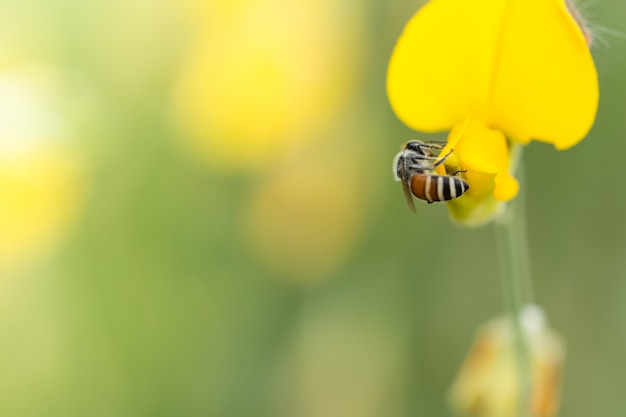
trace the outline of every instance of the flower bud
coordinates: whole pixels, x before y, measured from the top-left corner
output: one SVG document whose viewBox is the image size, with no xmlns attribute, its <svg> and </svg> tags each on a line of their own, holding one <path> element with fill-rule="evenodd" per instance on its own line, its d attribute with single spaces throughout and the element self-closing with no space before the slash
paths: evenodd
<svg viewBox="0 0 626 417">
<path fill-rule="evenodd" d="M 477 417 L 517 417 L 520 409 L 520 379 L 515 341 L 512 323 L 509 317 L 501 317 L 488 322 L 479 330 L 473 345 L 462 366 L 451 389 L 450 400 L 452 407 L 458 415 Z M 530 353 L 530 375 L 531 381 L 529 415 L 533 417 L 550 417 L 556 415 L 559 403 L 561 378 L 564 356 L 564 348 L 560 337 L 548 327 L 542 310 L 538 306 L 530 305 L 525 307 L 520 316 L 523 332 Z"/>
</svg>

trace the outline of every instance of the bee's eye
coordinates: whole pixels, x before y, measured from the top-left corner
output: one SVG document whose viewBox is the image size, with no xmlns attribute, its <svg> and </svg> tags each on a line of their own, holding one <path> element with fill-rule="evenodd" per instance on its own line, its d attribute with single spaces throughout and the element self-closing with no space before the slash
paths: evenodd
<svg viewBox="0 0 626 417">
<path fill-rule="evenodd" d="M 419 152 L 420 150 L 420 143 L 416 141 L 410 141 L 406 144 L 406 148 L 413 151 Z"/>
</svg>

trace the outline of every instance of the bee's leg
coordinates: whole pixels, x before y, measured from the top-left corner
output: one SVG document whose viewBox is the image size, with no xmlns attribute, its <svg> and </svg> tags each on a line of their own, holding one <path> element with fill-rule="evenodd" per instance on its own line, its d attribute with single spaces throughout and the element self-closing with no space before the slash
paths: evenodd
<svg viewBox="0 0 626 417">
<path fill-rule="evenodd" d="M 428 155 L 416 154 L 411 157 L 414 160 L 420 160 L 435 161 L 439 158 L 434 156 Z"/>
<path fill-rule="evenodd" d="M 426 155 L 419 154 L 411 155 L 411 164 L 408 169 L 412 170 L 422 172 L 426 169 L 431 169 L 432 163 L 431 161 L 436 161 L 437 157 Z M 422 161 L 429 161 L 429 163 L 425 165 Z"/>
<path fill-rule="evenodd" d="M 420 144 L 420 149 L 425 149 L 432 150 L 430 149 L 440 150 L 444 148 L 446 144 L 446 142 L 442 141 L 441 142 L 437 141 L 431 141 L 427 142 L 424 142 Z"/>
<path fill-rule="evenodd" d="M 452 149 L 450 149 L 445 155 L 437 160 L 433 165 L 433 169 L 438 167 L 440 165 L 451 155 L 454 150 Z"/>
<path fill-rule="evenodd" d="M 432 140 L 434 141 L 429 141 L 423 142 L 424 145 L 435 149 L 442 149 L 447 143 L 447 141 L 442 141 Z"/>
<path fill-rule="evenodd" d="M 459 174 L 467 172 L 467 170 L 465 169 L 461 169 L 463 170 L 458 170 L 450 174 L 447 175 L 453 176 L 457 176 Z"/>
<path fill-rule="evenodd" d="M 435 140 L 431 141 L 424 141 L 417 139 L 410 139 L 407 143 L 414 142 L 420 145 L 419 146 L 419 147 L 436 149 L 442 149 L 447 143 L 447 141 L 439 141 Z"/>
</svg>

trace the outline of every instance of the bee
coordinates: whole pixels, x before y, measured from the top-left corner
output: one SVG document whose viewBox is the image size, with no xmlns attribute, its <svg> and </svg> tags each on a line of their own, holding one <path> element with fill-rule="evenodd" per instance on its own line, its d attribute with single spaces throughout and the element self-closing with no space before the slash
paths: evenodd
<svg viewBox="0 0 626 417">
<path fill-rule="evenodd" d="M 437 175 L 434 170 L 445 161 L 453 151 L 451 150 L 442 157 L 434 153 L 443 149 L 443 145 L 436 143 L 413 140 L 406 143 L 394 159 L 393 166 L 394 179 L 401 182 L 405 197 L 411 211 L 415 212 L 415 207 L 413 201 L 413 196 L 431 203 L 438 201 L 448 201 L 461 196 L 471 187 L 457 174 L 464 171 L 458 171 L 450 175 Z"/>
</svg>

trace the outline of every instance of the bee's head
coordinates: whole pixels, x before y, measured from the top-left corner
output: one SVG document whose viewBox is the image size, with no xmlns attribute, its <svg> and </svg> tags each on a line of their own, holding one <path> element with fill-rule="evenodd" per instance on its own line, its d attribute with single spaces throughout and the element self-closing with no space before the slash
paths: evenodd
<svg viewBox="0 0 626 417">
<path fill-rule="evenodd" d="M 420 141 L 416 140 L 412 140 L 408 142 L 405 145 L 404 149 L 412 151 L 417 153 L 421 155 L 425 155 L 423 148 L 424 143 Z"/>
</svg>

